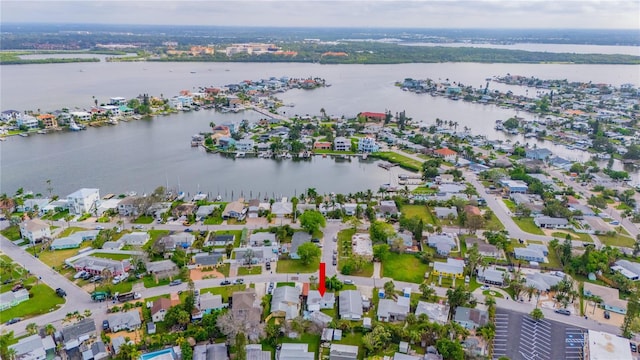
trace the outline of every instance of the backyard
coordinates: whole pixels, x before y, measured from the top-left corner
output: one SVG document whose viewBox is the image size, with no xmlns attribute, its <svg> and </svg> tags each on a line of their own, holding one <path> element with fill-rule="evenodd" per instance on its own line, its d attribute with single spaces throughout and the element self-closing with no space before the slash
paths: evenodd
<svg viewBox="0 0 640 360">
<path fill-rule="evenodd" d="M 424 275 L 429 269 L 428 265 L 423 263 L 419 258 L 412 254 L 401 254 L 390 252 L 382 262 L 382 276 L 391 278 L 398 281 L 404 281 L 414 283 L 422 283 L 424 280 Z"/>
<path fill-rule="evenodd" d="M 401 207 L 401 211 L 405 216 L 407 218 L 418 218 L 423 220 L 424 224 L 429 224 L 438 225 L 437 221 L 433 215 L 426 206 L 422 205 L 404 205 Z"/>
<path fill-rule="evenodd" d="M 216 287 L 208 288 L 201 289 L 201 294 L 207 292 L 211 293 L 215 295 L 221 295 L 223 302 L 228 303 L 228 299 L 233 293 L 246 290 L 246 285 L 242 284 L 238 285 L 233 285 Z"/>
<path fill-rule="evenodd" d="M 44 251 L 39 254 L 39 259 L 44 263 L 52 267 L 59 268 L 64 264 L 64 260 L 78 254 L 81 249 L 86 248 L 90 246 L 90 242 L 84 242 L 79 248 L 59 250 L 50 250 Z"/>
<path fill-rule="evenodd" d="M 34 284 L 29 291 L 30 293 L 30 299 L 4 311 L 0 312 L 0 322 L 4 323 L 10 319 L 16 317 L 27 318 L 47 313 L 56 309 L 66 301 L 61 297 L 56 295 L 55 291 L 46 285 L 44 284 Z M 35 278 L 30 278 L 29 281 L 35 281 Z"/>
<path fill-rule="evenodd" d="M 277 273 L 312 273 L 318 271 L 320 259 L 316 258 L 309 264 L 305 266 L 301 260 L 294 260 L 290 259 L 286 260 L 278 260 L 276 270 Z"/>
</svg>

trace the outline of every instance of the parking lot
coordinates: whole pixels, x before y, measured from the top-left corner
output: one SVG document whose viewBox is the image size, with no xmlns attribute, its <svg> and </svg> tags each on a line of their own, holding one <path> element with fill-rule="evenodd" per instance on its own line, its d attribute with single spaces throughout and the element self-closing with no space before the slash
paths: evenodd
<svg viewBox="0 0 640 360">
<path fill-rule="evenodd" d="M 494 358 L 505 356 L 512 360 L 535 360 L 558 359 L 578 360 L 582 358 L 582 348 L 584 340 L 583 329 L 545 319 L 534 321 L 529 315 L 498 308 L 496 315 L 496 334 L 494 340 Z"/>
</svg>

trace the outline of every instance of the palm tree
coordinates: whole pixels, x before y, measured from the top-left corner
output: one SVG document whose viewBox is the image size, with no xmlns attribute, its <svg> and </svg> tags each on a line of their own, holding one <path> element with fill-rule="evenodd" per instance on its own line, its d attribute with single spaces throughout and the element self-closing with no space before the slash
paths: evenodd
<svg viewBox="0 0 640 360">
<path fill-rule="evenodd" d="M 50 323 L 46 325 L 44 329 L 46 335 L 52 335 L 56 332 L 56 328 L 51 324 Z"/>
<path fill-rule="evenodd" d="M 30 324 L 26 325 L 26 330 L 29 335 L 33 335 L 37 333 L 38 329 L 38 325 L 35 323 L 28 323 Z"/>
<path fill-rule="evenodd" d="M 530 285 L 525 288 L 526 295 L 527 293 L 530 302 L 531 300 L 531 299 L 534 293 L 536 293 L 537 289 L 535 286 L 531 285 Z"/>
</svg>

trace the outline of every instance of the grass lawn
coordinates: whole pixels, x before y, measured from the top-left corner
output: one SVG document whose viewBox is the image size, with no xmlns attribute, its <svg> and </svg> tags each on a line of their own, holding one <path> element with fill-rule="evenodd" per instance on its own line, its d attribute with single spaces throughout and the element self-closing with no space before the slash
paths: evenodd
<svg viewBox="0 0 640 360">
<path fill-rule="evenodd" d="M 59 305 L 63 304 L 65 300 L 55 294 L 55 291 L 46 285 L 43 284 L 33 285 L 30 291 L 30 299 L 16 306 L 0 312 L 0 322 L 4 323 L 10 319 L 16 317 L 27 318 L 47 313 L 57 309 Z"/>
<path fill-rule="evenodd" d="M 87 230 L 87 229 L 80 227 L 69 227 L 61 231 L 59 238 L 66 237 L 76 232 L 83 231 Z"/>
<path fill-rule="evenodd" d="M 389 162 L 400 165 L 403 168 L 415 171 L 421 171 L 422 167 L 422 162 L 399 154 L 394 152 L 379 152 L 371 154 L 372 157 L 376 157 Z"/>
<path fill-rule="evenodd" d="M 14 225 L 6 228 L 0 231 L 0 233 L 8 239 L 12 241 L 15 241 L 21 238 L 20 230 L 18 225 Z"/>
<path fill-rule="evenodd" d="M 233 285 L 216 287 L 208 288 L 201 289 L 201 294 L 205 292 L 211 293 L 215 295 L 221 295 L 223 299 L 223 302 L 228 303 L 228 299 L 233 293 L 246 290 L 246 285 L 241 284 L 239 285 Z"/>
<path fill-rule="evenodd" d="M 547 257 L 548 261 L 549 262 L 544 264 L 548 266 L 555 269 L 562 269 L 562 266 L 559 258 L 555 251 L 554 251 L 550 249 L 550 250 Z"/>
<path fill-rule="evenodd" d="M 487 296 L 491 296 L 495 298 L 504 298 L 502 294 L 502 293 L 490 290 L 485 290 L 484 292 L 483 290 L 483 295 Z"/>
<path fill-rule="evenodd" d="M 140 216 L 133 221 L 133 223 L 138 224 L 149 224 L 153 223 L 154 219 L 152 216 L 149 216 L 144 215 Z"/>
<path fill-rule="evenodd" d="M 516 205 L 512 200 L 508 199 L 503 199 L 504 204 L 506 205 L 509 210 L 513 213 L 515 213 L 516 207 Z"/>
<path fill-rule="evenodd" d="M 64 263 L 64 260 L 68 258 L 78 254 L 79 250 L 86 248 L 90 246 L 90 242 L 85 242 L 78 248 L 73 249 L 55 250 L 50 250 L 44 251 L 39 254 L 39 259 L 44 263 L 50 266 L 58 268 Z"/>
<path fill-rule="evenodd" d="M 207 217 L 203 222 L 203 224 L 208 225 L 218 225 L 222 224 L 223 220 L 222 217 Z"/>
<path fill-rule="evenodd" d="M 539 227 L 535 225 L 534 220 L 532 217 L 522 218 L 512 217 L 513 221 L 525 232 L 538 235 L 544 235 L 544 233 Z"/>
<path fill-rule="evenodd" d="M 613 236 L 597 235 L 600 240 L 601 240 L 603 244 L 611 246 L 620 246 L 632 248 L 635 243 L 635 239 L 619 234 Z"/>
<path fill-rule="evenodd" d="M 382 263 L 382 272 L 383 277 L 389 277 L 395 280 L 416 283 L 422 283 L 424 280 L 424 276 L 428 269 L 428 265 L 423 263 L 415 256 L 411 254 L 399 254 L 390 252 Z"/>
<path fill-rule="evenodd" d="M 571 231 L 564 232 L 558 231 L 557 232 L 553 232 L 551 235 L 554 237 L 561 239 L 565 239 L 568 232 L 570 234 L 573 240 L 579 240 L 585 242 L 592 243 L 593 241 L 589 234 L 585 233 L 578 233 Z"/>
<path fill-rule="evenodd" d="M 115 285 L 110 282 L 106 282 L 96 288 L 96 291 L 104 291 L 112 293 L 110 294 L 114 294 L 117 292 L 123 293 L 130 292 L 132 291 L 132 287 L 135 281 L 128 281 L 124 281 L 119 283 Z"/>
<path fill-rule="evenodd" d="M 154 277 L 149 275 L 148 275 L 143 277 L 143 283 L 145 288 L 149 288 L 167 285 L 171 282 L 169 278 L 159 279 L 157 284 Z"/>
<path fill-rule="evenodd" d="M 426 206 L 420 205 L 402 205 L 401 211 L 405 216 L 407 218 L 417 218 L 422 219 L 425 224 L 430 223 L 435 225 L 433 218 L 429 212 Z"/>
<path fill-rule="evenodd" d="M 497 231 L 502 230 L 504 229 L 504 225 L 502 223 L 495 214 L 496 213 L 492 213 L 491 219 L 487 220 L 485 218 L 485 223 L 484 228 L 485 228 L 492 231 Z"/>
<path fill-rule="evenodd" d="M 312 273 L 318 271 L 319 267 L 319 259 L 317 258 L 308 265 L 304 265 L 301 260 L 281 260 L 277 261 L 277 265 L 276 270 L 277 273 Z"/>
<path fill-rule="evenodd" d="M 113 259 L 111 260 L 118 260 L 118 261 L 132 258 L 132 255 L 128 254 L 120 254 L 100 253 L 95 253 L 91 255 L 99 258 Z"/>
<path fill-rule="evenodd" d="M 351 241 L 352 237 L 355 233 L 355 230 L 351 229 L 346 229 L 338 232 L 338 249 L 339 253 L 338 262 L 338 271 L 341 271 L 344 261 L 352 256 L 351 249 Z M 373 271 L 374 267 L 373 262 L 369 262 L 364 265 L 363 268 L 348 275 L 352 276 L 371 277 L 373 275 Z"/>
<path fill-rule="evenodd" d="M 239 267 L 238 270 L 238 276 L 247 275 L 258 275 L 262 273 L 262 267 L 260 266 L 254 266 L 250 268 L 246 267 Z"/>
</svg>

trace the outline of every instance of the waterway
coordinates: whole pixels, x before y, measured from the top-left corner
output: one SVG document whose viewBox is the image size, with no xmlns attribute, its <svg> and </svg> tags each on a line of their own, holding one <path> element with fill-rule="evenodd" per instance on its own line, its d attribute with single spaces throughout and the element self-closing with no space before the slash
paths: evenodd
<svg viewBox="0 0 640 360">
<path fill-rule="evenodd" d="M 284 115 L 319 115 L 322 107 L 328 114 L 352 116 L 362 111 L 404 111 L 415 120 L 433 124 L 437 118 L 459 122 L 458 130 L 468 126 L 473 133 L 506 140 L 505 135 L 492 129 L 496 119 L 504 119 L 517 114 L 511 110 L 401 91 L 393 83 L 406 77 L 457 81 L 475 86 L 484 85 L 488 77 L 509 73 L 548 79 L 563 79 L 619 85 L 623 83 L 640 83 L 640 65 L 497 64 L 453 63 L 385 65 L 329 65 L 286 63 L 164 63 L 153 62 L 114 63 L 93 63 L 0 66 L 0 109 L 34 110 L 49 111 L 65 107 L 83 109 L 93 105 L 93 95 L 102 103 L 115 96 L 133 97 L 143 93 L 168 97 L 175 95 L 182 89 L 195 90 L 203 86 L 218 86 L 250 79 L 286 76 L 293 77 L 320 76 L 333 86 L 311 90 L 294 90 L 278 95 L 282 100 L 296 106 L 280 108 Z M 319 157 L 307 162 L 277 161 L 258 159 L 228 159 L 188 147 L 191 135 L 208 129 L 208 123 L 238 122 L 245 118 L 255 122 L 261 117 L 252 112 L 223 114 L 212 111 L 202 111 L 119 124 L 111 127 L 93 128 L 83 132 L 34 135 L 27 138 L 14 137 L 0 144 L 0 192 L 12 193 L 19 187 L 46 194 L 46 180 L 51 178 L 55 193 L 64 194 L 81 187 L 100 187 L 104 193 L 125 191 L 150 192 L 161 184 L 192 193 L 201 191 L 236 197 L 241 193 L 245 196 L 268 193 L 291 196 L 313 186 L 320 192 L 354 192 L 366 189 L 377 190 L 380 184 L 391 182 L 398 175 L 359 161 L 341 162 Z M 557 154 L 573 160 L 586 160 L 589 156 L 582 152 L 513 135 L 510 140 L 549 148 Z M 510 89 L 522 92 L 538 90 L 492 83 L 489 88 L 503 91 Z M 531 119 L 531 115 L 521 112 L 519 116 Z"/>
<path fill-rule="evenodd" d="M 535 52 L 565 53 L 586 54 L 618 54 L 640 56 L 640 46 L 622 46 L 600 45 L 561 44 L 524 43 L 508 44 L 472 43 L 466 43 L 462 42 L 454 43 L 436 43 L 414 42 L 400 43 L 400 45 L 411 46 L 421 46 L 434 47 L 438 46 L 447 47 L 466 47 L 485 48 L 511 50 L 519 50 Z"/>
</svg>

